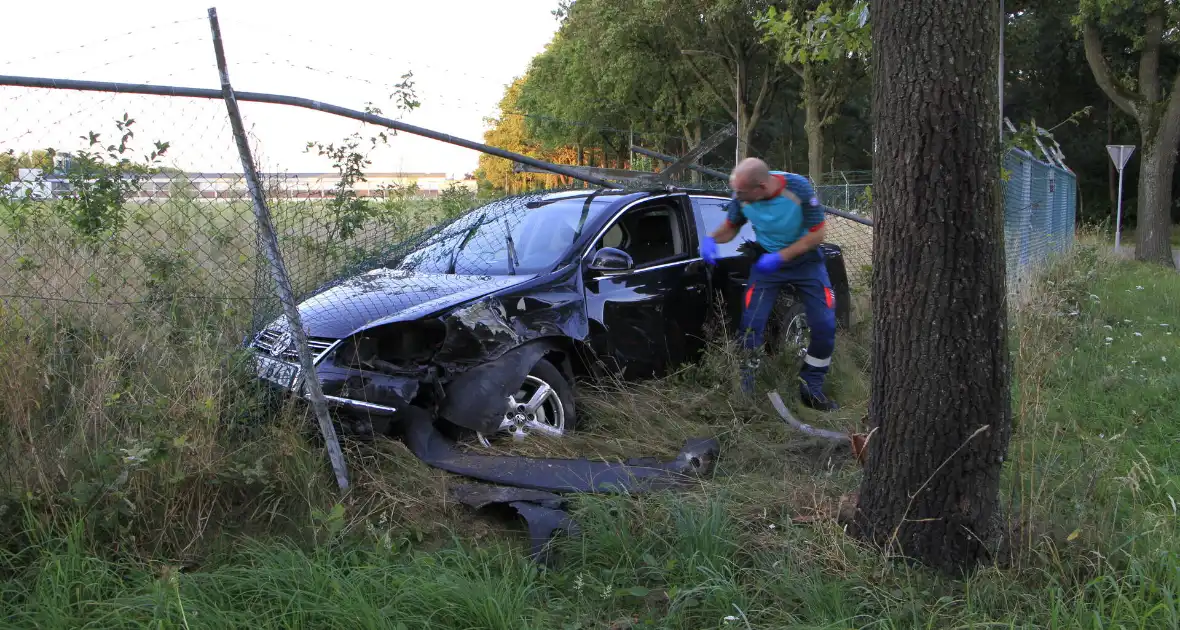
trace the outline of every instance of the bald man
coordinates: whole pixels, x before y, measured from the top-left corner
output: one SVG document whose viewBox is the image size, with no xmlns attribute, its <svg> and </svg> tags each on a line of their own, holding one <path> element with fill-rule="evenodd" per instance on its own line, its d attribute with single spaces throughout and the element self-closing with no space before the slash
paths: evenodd
<svg viewBox="0 0 1180 630">
<path fill-rule="evenodd" d="M 819 247 L 825 237 L 824 212 L 813 188 L 804 176 L 769 169 L 764 161 L 748 157 L 733 170 L 730 181 L 734 193 L 725 222 L 702 242 L 701 255 L 710 264 L 715 264 L 717 255 L 716 244 L 731 241 L 748 221 L 753 226 L 760 255 L 752 266 L 740 325 L 744 348 L 750 351 L 750 361 L 743 367 L 742 388 L 752 394 L 755 372 L 759 364 L 755 350 L 762 346 L 764 329 L 783 286 L 794 285 L 802 298 L 811 335 L 810 343 L 800 371 L 800 397 L 803 405 L 824 411 L 838 410 L 838 405 L 824 394 L 823 385 L 830 367 L 835 341 L 835 297 Z"/>
</svg>

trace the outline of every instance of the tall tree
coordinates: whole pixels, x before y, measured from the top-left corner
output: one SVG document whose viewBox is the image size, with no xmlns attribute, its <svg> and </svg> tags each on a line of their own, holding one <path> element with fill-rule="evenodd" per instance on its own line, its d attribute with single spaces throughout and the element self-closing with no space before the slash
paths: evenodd
<svg viewBox="0 0 1180 630">
<path fill-rule="evenodd" d="M 669 51 L 658 25 L 651 22 L 652 16 L 621 0 L 580 0 L 567 9 L 562 26 L 543 52 L 532 60 L 517 105 L 529 114 L 528 132 L 548 146 L 572 145 L 609 148 L 616 164 L 631 153 L 627 147 L 632 133 L 657 137 L 682 133 L 688 142 L 700 137 L 700 113 L 693 107 L 699 100 L 683 85 L 684 65 L 668 64 Z"/>
<path fill-rule="evenodd" d="M 824 128 L 834 122 L 857 80 L 864 76 L 864 62 L 870 49 L 867 2 L 846 0 L 824 1 L 815 6 L 811 0 L 792 0 L 788 10 L 779 12 L 773 5 L 757 22 L 778 47 L 782 60 L 802 81 L 802 97 L 805 107 L 805 130 L 809 147 L 808 161 L 810 178 L 818 184 L 822 179 L 825 152 Z"/>
<path fill-rule="evenodd" d="M 577 154 L 570 146 L 548 149 L 528 133 L 525 116 L 520 113 L 517 104 L 522 86 L 527 79 L 523 77 L 515 79 L 508 87 L 499 104 L 499 117 L 484 120 L 490 127 L 484 134 L 484 142 L 493 146 L 558 164 L 573 164 Z M 514 172 L 514 163 L 506 159 L 482 153 L 479 158 L 479 166 L 475 175 L 484 189 L 499 189 L 508 192 L 526 190 L 539 181 L 543 186 L 551 186 L 558 182 L 568 184 L 566 178 L 557 175 L 518 173 Z"/>
<path fill-rule="evenodd" d="M 997 105 L 998 3 L 994 0 L 875 0 L 872 19 L 875 149 L 874 153 L 873 346 L 870 424 L 874 427 L 853 530 L 857 536 L 953 574 L 972 568 L 984 556 L 998 506 L 1000 475 L 1011 432 L 1009 369 Z"/>
<path fill-rule="evenodd" d="M 1113 103 L 1136 120 L 1141 138 L 1136 239 L 1136 259 L 1175 266 L 1170 247 L 1172 190 L 1177 150 L 1180 143 L 1180 72 L 1173 70 L 1170 81 L 1163 80 L 1165 67 L 1161 64 L 1166 52 L 1175 55 L 1175 48 L 1180 41 L 1180 6 L 1168 0 L 1080 0 L 1076 21 L 1081 27 L 1086 59 L 1098 84 Z M 1137 78 L 1126 76 L 1115 69 L 1105 55 L 1103 43 L 1104 33 L 1130 40 L 1126 48 L 1138 54 Z"/>
<path fill-rule="evenodd" d="M 768 111 L 772 94 L 783 80 L 785 71 L 775 51 L 765 44 L 753 23 L 772 6 L 771 0 L 644 0 L 641 5 L 655 11 L 665 31 L 682 55 L 696 79 L 694 89 L 701 90 L 713 97 L 737 125 L 737 144 L 735 158 L 739 161 L 750 155 L 750 140 L 756 127 Z"/>
</svg>

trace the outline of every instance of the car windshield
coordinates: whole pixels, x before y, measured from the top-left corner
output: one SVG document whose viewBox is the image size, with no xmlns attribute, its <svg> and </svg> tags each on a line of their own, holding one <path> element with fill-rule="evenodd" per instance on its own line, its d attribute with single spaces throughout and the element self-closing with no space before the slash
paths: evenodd
<svg viewBox="0 0 1180 630">
<path fill-rule="evenodd" d="M 494 202 L 475 210 L 448 226 L 401 262 L 398 268 L 411 271 L 481 275 L 533 274 L 550 270 L 578 237 L 585 226 L 590 225 L 612 200 L 611 198 L 593 198 L 588 204 L 585 196 L 565 199 L 525 201 L 518 198 Z"/>
</svg>

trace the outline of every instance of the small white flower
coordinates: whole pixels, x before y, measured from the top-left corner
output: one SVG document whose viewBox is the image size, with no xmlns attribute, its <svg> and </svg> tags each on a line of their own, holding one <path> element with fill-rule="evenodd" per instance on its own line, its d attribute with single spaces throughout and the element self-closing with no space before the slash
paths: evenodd
<svg viewBox="0 0 1180 630">
<path fill-rule="evenodd" d="M 1111 338 L 1106 336 L 1105 341 L 1108 343 L 1112 342 L 1114 340 Z"/>
<path fill-rule="evenodd" d="M 730 615 L 723 618 L 726 623 L 733 622 L 737 621 L 738 619 L 736 616 Z"/>
<path fill-rule="evenodd" d="M 1136 289 L 1139 290 L 1144 290 L 1144 287 L 1142 286 L 1137 286 Z"/>
<path fill-rule="evenodd" d="M 768 528 L 772 530 L 776 529 L 776 525 L 772 523 L 773 524 L 769 524 Z"/>
<path fill-rule="evenodd" d="M 1126 323 L 1131 323 L 1131 320 L 1127 319 L 1124 319 L 1123 322 Z"/>
<path fill-rule="evenodd" d="M 1138 363 L 1138 361 L 1136 360 L 1132 360 L 1131 363 L 1133 365 Z"/>
<path fill-rule="evenodd" d="M 1167 362 L 1167 360 L 1166 356 L 1161 356 L 1161 360 L 1164 362 Z"/>
<path fill-rule="evenodd" d="M 1134 335 L 1138 337 L 1142 337 L 1142 333 L 1138 332 L 1134 332 Z"/>
<path fill-rule="evenodd" d="M 1104 439 L 1105 437 L 1104 433 L 1100 433 L 1100 439 Z"/>
</svg>

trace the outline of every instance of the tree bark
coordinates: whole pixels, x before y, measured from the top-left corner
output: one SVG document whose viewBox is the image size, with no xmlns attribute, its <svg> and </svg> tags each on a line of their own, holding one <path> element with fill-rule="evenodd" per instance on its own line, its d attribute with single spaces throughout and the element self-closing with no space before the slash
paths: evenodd
<svg viewBox="0 0 1180 630">
<path fill-rule="evenodd" d="M 1108 162 L 1108 187 L 1110 203 L 1110 219 L 1113 226 L 1118 219 L 1117 210 L 1118 197 L 1117 178 L 1117 170 L 1112 162 Z M 1108 130 L 1107 145 L 1113 145 L 1114 141 L 1112 104 L 1108 98 L 1106 119 Z"/>
<path fill-rule="evenodd" d="M 815 75 L 815 70 L 810 66 L 805 66 L 802 72 L 803 78 L 803 99 L 805 103 L 805 130 L 808 141 L 808 160 L 809 176 L 816 185 L 820 185 L 823 172 L 824 144 L 823 128 L 824 124 L 824 118 L 821 101 L 822 97 L 819 81 Z"/>
<path fill-rule="evenodd" d="M 1153 139 L 1157 144 L 1148 144 L 1148 138 L 1143 137 L 1144 151 L 1141 157 L 1138 191 L 1138 204 L 1136 222 L 1136 259 L 1171 266 L 1175 265 L 1170 242 L 1171 220 L 1172 184 L 1176 159 L 1176 140 L 1165 146 L 1165 139 Z"/>
<path fill-rule="evenodd" d="M 997 517 L 1000 477 L 1011 434 L 1010 382 L 997 105 L 998 6 L 994 1 L 952 0 L 876 0 L 872 23 L 875 149 L 874 156 L 873 343 L 869 424 L 875 428 L 851 532 L 858 537 L 952 574 L 963 574 L 987 557 Z"/>
</svg>

